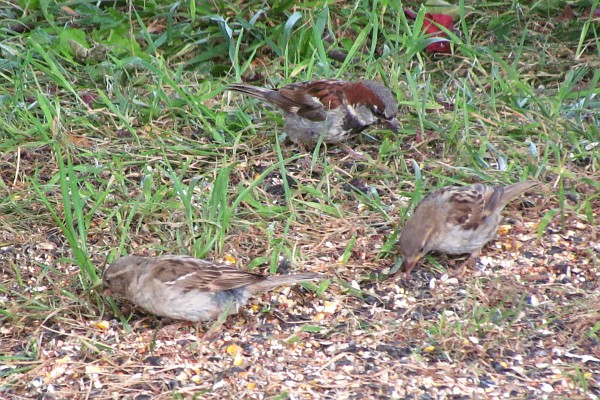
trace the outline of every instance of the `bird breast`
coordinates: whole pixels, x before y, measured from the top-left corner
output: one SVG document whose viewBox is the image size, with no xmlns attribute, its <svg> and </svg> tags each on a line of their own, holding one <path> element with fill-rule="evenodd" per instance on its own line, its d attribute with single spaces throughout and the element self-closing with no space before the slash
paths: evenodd
<svg viewBox="0 0 600 400">
<path fill-rule="evenodd" d="M 460 225 L 448 225 L 445 232 L 438 232 L 431 242 L 435 244 L 435 247 L 429 250 L 442 252 L 448 254 L 464 254 L 476 252 L 481 249 L 484 245 L 495 237 L 498 225 L 499 215 L 490 215 L 487 221 L 482 221 L 478 226 L 473 229 L 465 229 Z"/>
<path fill-rule="evenodd" d="M 197 290 L 180 291 L 176 290 L 164 290 L 160 287 L 155 290 L 146 290 L 138 291 L 132 300 L 147 311 L 154 314 L 167 317 L 195 322 L 209 320 L 217 318 L 222 312 L 229 308 L 230 315 L 238 312 L 239 308 L 247 302 L 249 295 L 248 291 L 244 288 L 240 288 L 228 290 L 212 292 L 208 292 Z"/>
<path fill-rule="evenodd" d="M 290 139 L 296 143 L 317 143 L 321 135 L 325 143 L 337 143 L 344 140 L 348 132 L 343 126 L 344 122 L 344 113 L 342 108 L 327 111 L 327 116 L 325 121 L 312 121 L 296 114 L 286 113 L 285 118 L 285 130 Z"/>
</svg>

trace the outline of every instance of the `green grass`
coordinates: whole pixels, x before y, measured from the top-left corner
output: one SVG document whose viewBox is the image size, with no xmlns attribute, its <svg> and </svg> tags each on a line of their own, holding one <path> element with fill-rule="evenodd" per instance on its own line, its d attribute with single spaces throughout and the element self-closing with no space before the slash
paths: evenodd
<svg viewBox="0 0 600 400">
<path fill-rule="evenodd" d="M 600 211 L 599 35 L 597 23 L 581 16 L 586 6 L 598 8 L 598 0 L 575 6 L 576 18 L 560 22 L 563 5 L 542 9 L 542 3 L 458 2 L 456 32 L 449 32 L 455 55 L 444 57 L 428 56 L 423 49 L 432 41 L 420 29 L 426 13 L 417 3 L 376 2 L 275 1 L 268 4 L 251 0 L 240 5 L 234 2 L 198 2 L 62 3 L 17 1 L 0 5 L 0 259 L 0 318 L 6 326 L 0 360 L 11 368 L 0 369 L 1 389 L 32 396 L 20 377 L 31 378 L 59 356 L 39 357 L 49 325 L 60 331 L 72 329 L 70 338 L 87 349 L 81 359 L 100 365 L 116 366 L 127 350 L 114 343 L 106 344 L 91 322 L 116 315 L 130 335 L 145 328 L 138 315 L 121 314 L 114 302 L 98 293 L 103 266 L 122 255 L 176 253 L 221 260 L 230 255 L 239 267 L 266 273 L 280 273 L 286 258 L 290 269 L 315 270 L 330 278 L 307 286 L 305 303 L 337 302 L 336 322 L 306 320 L 299 332 L 286 332 L 294 343 L 310 338 L 347 342 L 374 338 L 386 345 L 402 341 L 433 370 L 435 357 L 419 350 L 433 344 L 435 355 L 493 375 L 497 371 L 477 359 L 481 354 L 501 358 L 503 348 L 518 353 L 536 349 L 528 334 L 554 320 L 562 321 L 557 347 L 570 351 L 569 334 L 584 354 L 598 339 L 597 314 L 586 314 L 598 296 L 598 258 L 592 234 Z M 411 211 L 429 191 L 445 185 L 477 182 L 506 183 L 533 178 L 544 184 L 527 199 L 535 199 L 535 209 L 510 205 L 509 218 L 536 222 L 521 254 L 542 252 L 531 272 L 510 254 L 517 272 L 495 265 L 485 277 L 446 285 L 440 275 L 452 272 L 452 260 L 432 254 L 418 266 L 424 280 L 407 284 L 399 277 L 382 280 L 381 270 L 398 269 L 396 238 Z M 373 128 L 347 144 L 364 154 L 364 161 L 353 160 L 335 146 L 322 144 L 309 152 L 309 169 L 296 146 L 282 142 L 283 116 L 262 103 L 223 91 L 226 84 L 240 81 L 269 86 L 326 77 L 381 80 L 396 93 L 402 125 L 398 136 Z M 506 275 L 550 274 L 543 266 L 561 267 L 583 265 L 568 278 L 577 296 L 571 297 L 553 280 L 543 284 L 509 280 L 511 301 L 501 294 Z M 573 383 L 564 391 L 573 397 L 595 394 L 594 367 L 573 359 L 559 371 Z M 553 245 L 570 254 L 562 262 L 543 257 Z M 526 300 L 531 291 L 553 307 L 535 309 Z M 295 389 L 268 387 L 265 396 L 284 398 Z M 369 297 L 386 304 L 386 313 L 376 314 Z M 405 18 L 403 6 L 418 11 L 416 22 Z M 209 379 L 203 378 L 207 392 L 219 396 Z M 348 54 L 342 62 L 332 57 L 332 50 Z M 517 391 L 524 398 L 538 395 L 520 387 Z M 488 247 L 490 257 L 501 257 L 497 247 Z M 29 26 L 23 33 L 13 31 L 19 23 Z M 163 390 L 174 398 L 186 392 Z M 275 305 L 266 315 L 279 315 Z"/>
</svg>

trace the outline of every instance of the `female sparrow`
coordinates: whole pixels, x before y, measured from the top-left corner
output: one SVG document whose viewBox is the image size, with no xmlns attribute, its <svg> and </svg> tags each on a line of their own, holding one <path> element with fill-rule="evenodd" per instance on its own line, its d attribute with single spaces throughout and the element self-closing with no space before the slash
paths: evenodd
<svg viewBox="0 0 600 400">
<path fill-rule="evenodd" d="M 234 315 L 245 304 L 251 295 L 279 286 L 317 279 L 321 275 L 314 273 L 307 273 L 284 276 L 265 276 L 233 268 L 227 265 L 180 255 L 165 255 L 154 258 L 131 256 L 119 258 L 106 268 L 103 278 L 103 285 L 113 294 L 123 296 L 133 303 L 151 313 L 176 319 L 196 322 L 214 319 L 226 311 Z"/>
<path fill-rule="evenodd" d="M 270 89 L 243 84 L 232 84 L 227 86 L 226 90 L 240 92 L 257 98 L 274 105 L 282 110 L 285 118 L 285 132 L 294 143 L 301 144 L 315 144 L 321 136 L 324 143 L 338 143 L 343 141 L 351 134 L 360 132 L 378 121 L 387 124 L 394 132 L 398 132 L 398 122 L 396 118 L 398 108 L 396 100 L 388 88 L 379 83 L 368 80 L 354 82 L 332 79 L 320 80 L 290 84 L 277 89 Z"/>
<path fill-rule="evenodd" d="M 400 250 L 403 257 L 404 270 L 409 274 L 421 258 L 431 251 L 436 251 L 448 254 L 461 254 L 470 253 L 472 257 L 476 257 L 484 245 L 495 237 L 498 229 L 501 217 L 501 212 L 507 203 L 522 193 L 539 183 L 532 181 L 526 181 L 505 186 L 490 186 L 483 184 L 477 184 L 462 187 L 450 186 L 439 189 L 426 196 L 416 208 L 411 218 L 406 222 L 399 239 Z"/>
</svg>

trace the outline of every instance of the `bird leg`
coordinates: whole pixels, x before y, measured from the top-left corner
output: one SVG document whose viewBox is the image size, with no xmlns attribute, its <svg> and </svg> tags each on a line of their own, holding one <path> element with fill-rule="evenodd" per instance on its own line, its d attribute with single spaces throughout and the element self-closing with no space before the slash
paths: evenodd
<svg viewBox="0 0 600 400">
<path fill-rule="evenodd" d="M 315 150 L 309 151 L 306 148 L 304 143 L 299 141 L 296 144 L 300 152 L 304 153 L 304 157 L 298 159 L 299 167 L 302 169 L 311 173 L 315 172 L 319 172 L 323 169 L 321 165 L 314 162 L 315 158 L 319 154 L 315 154 Z"/>
<path fill-rule="evenodd" d="M 301 168 L 306 169 L 304 170 L 309 170 L 313 167 L 312 162 L 312 153 L 308 152 L 303 142 L 299 141 L 296 144 L 299 149 L 300 152 L 305 154 L 299 162 Z"/>
<path fill-rule="evenodd" d="M 338 146 L 347 153 L 349 158 L 355 161 L 366 161 L 366 157 L 364 153 L 356 151 L 349 146 L 343 143 L 337 143 Z"/>
<path fill-rule="evenodd" d="M 453 274 L 452 275 L 460 279 L 464 278 L 467 272 L 474 269 L 477 264 L 477 261 L 479 257 L 481 252 L 480 250 L 475 250 L 477 251 L 472 252 L 467 259 L 460 263 L 459 267 L 459 271 Z"/>
<path fill-rule="evenodd" d="M 228 316 L 233 313 L 234 314 L 238 312 L 234 309 L 235 305 L 233 303 L 229 303 L 225 309 L 221 312 L 216 320 L 204 334 L 202 338 L 210 339 L 215 333 L 219 331 L 227 319 Z"/>
<path fill-rule="evenodd" d="M 173 320 L 169 318 L 165 317 L 160 320 L 157 327 L 153 330 L 152 337 L 152 343 L 157 339 L 172 338 L 176 336 L 178 331 L 183 328 L 195 327 L 196 331 L 196 335 L 199 330 L 199 324 L 187 321 L 183 321 Z"/>
</svg>

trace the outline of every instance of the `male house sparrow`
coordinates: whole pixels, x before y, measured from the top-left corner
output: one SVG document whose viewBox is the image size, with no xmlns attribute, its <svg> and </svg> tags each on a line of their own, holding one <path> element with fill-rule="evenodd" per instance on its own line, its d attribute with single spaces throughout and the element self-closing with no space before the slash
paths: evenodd
<svg viewBox="0 0 600 400">
<path fill-rule="evenodd" d="M 320 80 L 290 84 L 277 89 L 270 89 L 243 84 L 232 84 L 227 86 L 226 90 L 240 92 L 275 105 L 283 111 L 285 119 L 285 131 L 293 142 L 301 145 L 317 143 L 321 135 L 324 143 L 338 143 L 343 141 L 351 134 L 360 132 L 378 121 L 386 124 L 396 133 L 398 129 L 398 122 L 396 118 L 398 108 L 396 100 L 388 88 L 377 82 L 366 80 L 355 82 L 331 79 Z"/>
<path fill-rule="evenodd" d="M 526 181 L 509 185 L 505 187 L 501 185 L 495 186 L 476 184 L 469 186 L 450 186 L 439 189 L 426 196 L 415 209 L 411 218 L 406 223 L 398 240 L 403 258 L 404 270 L 409 274 L 421 258 L 431 251 L 436 251 L 448 254 L 461 254 L 470 253 L 472 257 L 476 257 L 484 245 L 495 237 L 501 220 L 501 212 L 508 202 L 539 183 L 532 181 Z"/>
<path fill-rule="evenodd" d="M 151 313 L 176 319 L 196 322 L 214 319 L 227 310 L 232 314 L 237 313 L 240 307 L 245 305 L 250 296 L 277 286 L 317 279 L 321 275 L 314 273 L 307 273 L 284 276 L 265 276 L 233 268 L 227 265 L 180 255 L 166 255 L 153 258 L 130 256 L 119 258 L 106 268 L 103 278 L 104 287 L 110 290 L 113 294 L 123 296 L 133 303 Z"/>
</svg>

